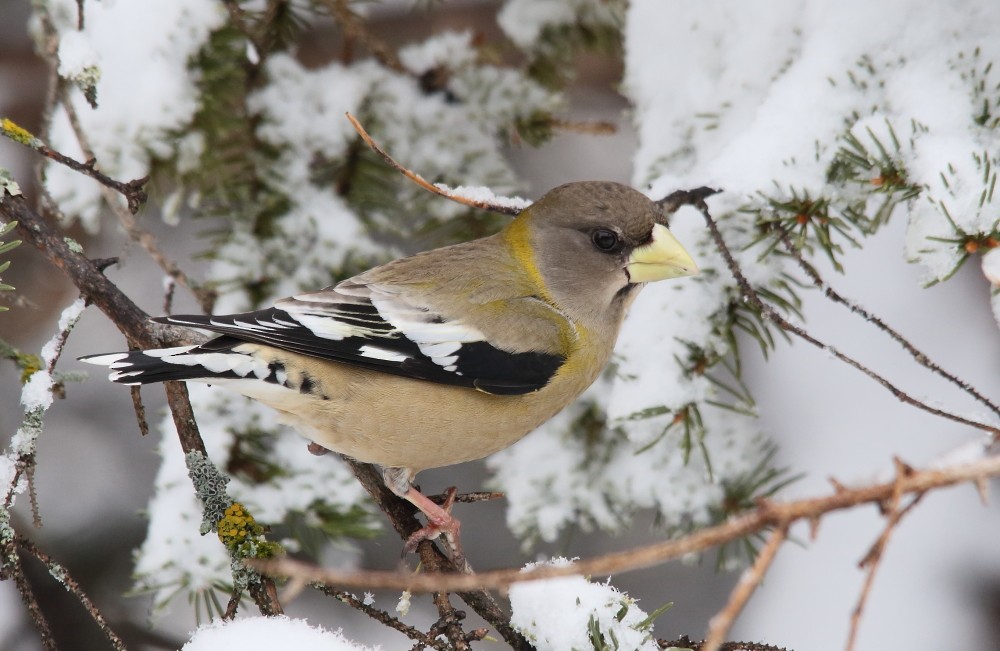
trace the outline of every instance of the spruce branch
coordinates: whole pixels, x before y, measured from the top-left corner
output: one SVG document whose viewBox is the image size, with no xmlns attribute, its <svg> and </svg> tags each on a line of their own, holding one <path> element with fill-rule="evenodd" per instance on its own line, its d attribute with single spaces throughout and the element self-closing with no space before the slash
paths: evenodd
<svg viewBox="0 0 1000 651">
<path fill-rule="evenodd" d="M 814 337 L 801 327 L 793 324 L 783 317 L 770 305 L 764 302 L 745 277 L 729 249 L 704 201 L 700 201 L 693 205 L 702 213 L 714 241 L 736 282 L 742 297 L 763 319 L 776 325 L 783 331 L 793 334 L 814 346 L 829 353 L 841 361 L 858 370 L 881 385 L 900 401 L 937 416 L 975 428 L 990 434 L 994 441 L 1000 441 L 1000 428 L 964 417 L 932 406 L 911 396 L 896 386 L 887 379 L 853 358 Z"/>
<path fill-rule="evenodd" d="M 815 286 L 830 300 L 845 307 L 888 335 L 907 351 L 917 363 L 950 382 L 990 409 L 995 414 L 1000 415 L 1000 406 L 985 396 L 966 381 L 943 369 L 896 330 L 855 301 L 843 296 L 824 280 L 815 267 L 804 259 L 801 249 L 795 245 L 786 233 L 782 233 L 781 240 L 786 250 L 793 258 Z"/>
<path fill-rule="evenodd" d="M 352 10 L 350 0 L 318 0 L 321 5 L 325 7 L 343 31 L 345 40 L 345 55 L 350 50 L 353 42 L 360 42 L 381 65 L 397 73 L 408 74 L 407 70 L 391 47 L 374 35 L 368 27 L 364 17 Z"/>
</svg>

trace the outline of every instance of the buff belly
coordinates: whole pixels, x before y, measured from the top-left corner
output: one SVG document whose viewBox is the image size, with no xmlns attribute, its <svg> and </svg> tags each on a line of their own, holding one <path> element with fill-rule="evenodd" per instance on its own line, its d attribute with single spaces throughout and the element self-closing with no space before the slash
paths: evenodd
<svg viewBox="0 0 1000 651">
<path fill-rule="evenodd" d="M 283 387 L 266 387 L 254 382 L 227 382 L 228 387 L 263 402 L 280 412 L 284 421 L 321 446 L 365 462 L 417 471 L 479 459 L 509 446 L 553 416 L 576 398 L 594 379 L 576 376 L 574 381 L 567 381 L 558 373 L 546 387 L 533 393 L 516 396 L 498 396 L 463 387 L 456 387 L 364 370 L 293 354 L 283 353 L 277 359 L 291 370 Z M 440 405 L 439 409 L 430 410 L 425 407 L 428 403 Z"/>
</svg>

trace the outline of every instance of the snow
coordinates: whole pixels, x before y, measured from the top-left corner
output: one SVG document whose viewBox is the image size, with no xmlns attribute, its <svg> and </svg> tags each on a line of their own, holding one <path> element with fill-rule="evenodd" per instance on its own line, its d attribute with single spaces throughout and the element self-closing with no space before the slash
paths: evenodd
<svg viewBox="0 0 1000 651">
<path fill-rule="evenodd" d="M 521 210 L 531 205 L 532 201 L 519 197 L 511 197 L 499 196 L 493 192 L 493 190 L 485 187 L 459 186 L 451 188 L 444 184 L 438 183 L 436 187 L 449 194 L 476 202 Z"/>
<path fill-rule="evenodd" d="M 512 611 L 511 624 L 523 634 L 538 651 L 582 651 L 598 648 L 591 636 L 596 632 L 612 648 L 622 651 L 653 651 L 660 648 L 653 638 L 652 625 L 640 626 L 649 617 L 632 599 L 609 584 L 593 583 L 580 576 L 514 583 L 509 592 Z M 557 558 L 545 563 L 530 563 L 523 570 L 530 570 L 540 565 L 567 566 L 573 562 L 564 558 Z"/>
<path fill-rule="evenodd" d="M 58 56 L 59 61 L 58 74 L 64 78 L 76 81 L 84 79 L 95 82 L 98 80 L 90 78 L 94 70 L 99 68 L 100 62 L 100 56 L 92 47 L 86 35 L 78 31 L 68 31 L 60 38 Z"/>
<path fill-rule="evenodd" d="M 962 238 L 988 236 L 996 227 L 995 170 L 1000 158 L 1000 129 L 976 122 L 986 105 L 997 116 L 1000 4 L 973 0 L 914 8 L 904 0 L 863 1 L 787 0 L 758 4 L 724 0 L 697 4 L 658 0 L 631 1 L 626 24 L 626 96 L 633 102 L 638 141 L 633 182 L 657 197 L 679 187 L 719 186 L 725 193 L 707 200 L 727 241 L 754 283 L 767 283 L 785 270 L 779 263 L 759 264 L 743 247 L 752 235 L 752 215 L 740 209 L 766 207 L 768 197 L 783 201 L 795 193 L 828 199 L 835 216 L 860 201 L 869 213 L 886 195 L 871 192 L 880 183 L 878 166 L 853 181 L 832 181 L 827 172 L 851 135 L 867 149 L 869 161 L 880 158 L 879 146 L 919 196 L 898 206 L 889 227 L 895 243 L 865 270 L 847 268 L 848 279 L 828 279 L 836 286 L 870 289 L 876 311 L 895 308 L 907 337 L 916 331 L 944 357 L 955 353 L 974 326 L 974 310 L 954 297 L 969 288 L 973 301 L 986 299 L 985 284 L 950 287 L 930 296 L 892 284 L 888 269 L 907 259 L 919 265 L 923 283 L 944 282 L 967 255 Z M 810 491 L 832 472 L 842 481 L 868 480 L 896 454 L 909 461 L 917 454 L 916 430 L 936 441 L 955 430 L 932 421 L 905 424 L 888 397 L 875 408 L 841 400 L 846 388 L 874 394 L 879 392 L 823 356 L 778 344 L 784 367 L 773 358 L 757 376 L 756 394 L 770 397 L 768 421 L 788 428 L 782 450 L 798 470 L 809 470 Z M 922 533 L 898 534 L 881 568 L 862 628 L 859 648 L 927 646 L 956 630 L 969 631 L 976 616 L 954 596 L 971 588 L 956 571 L 962 562 L 992 563 L 986 533 L 932 543 L 938 532 L 969 526 L 969 510 L 923 504 L 906 522 Z M 629 412 L 652 404 L 675 405 L 684 394 L 701 401 L 709 387 L 678 375 L 669 360 L 677 351 L 675 332 L 710 351 L 725 352 L 726 342 L 713 341 L 706 320 L 732 293 L 727 271 L 696 236 L 692 252 L 704 272 L 698 280 L 645 289 L 627 323 L 619 351 L 624 360 L 607 409 L 611 416 L 625 419 L 630 439 L 638 439 L 658 422 L 627 421 Z M 784 549 L 736 634 L 800 649 L 836 643 L 864 575 L 848 571 L 885 524 L 854 517 L 826 522 L 807 549 Z M 657 446 L 635 459 L 624 474 L 651 484 L 634 495 L 655 490 L 654 474 L 639 468 L 663 456 Z M 754 421 L 732 416 L 728 460 L 735 464 Z M 893 615 L 920 607 L 906 597 L 934 593 L 933 615 L 913 622 Z M 948 464 L 983 454 L 977 439 L 943 457 Z M 995 347 L 985 341 L 986 351 L 966 358 L 965 374 L 976 375 Z M 658 477 L 669 489 L 694 485 L 665 465 Z M 894 381 L 917 382 L 911 367 L 891 361 Z M 853 329 L 839 331 L 841 345 L 855 349 L 862 338 Z M 983 273 L 989 280 L 996 271 L 993 251 L 983 255 Z M 964 411 L 932 389 L 933 401 L 959 413 Z M 994 314 L 1000 324 L 1000 292 L 989 289 Z M 824 601 L 811 599 L 808 585 L 824 585 Z M 685 298 L 689 286 L 697 287 L 708 304 Z M 773 390 L 768 385 L 783 372 L 796 375 Z M 712 468 L 719 477 L 720 448 L 711 447 Z M 801 405 L 819 390 L 823 407 Z M 811 332 L 829 326 L 813 317 L 806 323 Z M 714 445 L 718 429 L 712 424 L 704 443 Z M 953 306 L 937 314 L 922 302 Z M 972 634 L 955 644 L 976 648 Z M 978 266 L 982 248 L 967 257 Z M 815 369 L 802 362 L 818 356 Z M 637 318 L 663 311 L 661 318 Z"/>
<path fill-rule="evenodd" d="M 33 373 L 23 387 L 21 395 L 21 402 L 26 412 L 33 411 L 45 411 L 53 402 L 52 389 L 54 382 L 50 373 L 44 369 L 40 369 Z"/>
<path fill-rule="evenodd" d="M 240 618 L 229 622 L 218 620 L 202 626 L 196 630 L 190 640 L 182 647 L 182 651 L 216 651 L 220 649 L 239 649 L 243 651 L 271 651 L 284 648 L 300 651 L 377 651 L 380 647 L 363 646 L 350 641 L 339 631 L 330 631 L 311 625 L 306 621 L 285 616 Z"/>
<path fill-rule="evenodd" d="M 82 314 L 86 306 L 85 300 L 80 296 L 73 303 L 63 310 L 57 324 L 57 334 L 43 346 L 40 355 L 44 363 L 47 367 L 52 365 L 60 351 L 58 347 L 61 339 L 61 335 L 71 329 Z"/>
<path fill-rule="evenodd" d="M 616 3 L 597 0 L 508 0 L 497 15 L 498 24 L 512 41 L 522 48 L 529 49 L 534 46 L 547 28 L 556 28 L 562 25 L 582 24 L 591 26 L 600 25 L 619 25 L 621 20 L 621 6 Z"/>
<path fill-rule="evenodd" d="M 198 78 L 188 70 L 188 61 L 207 40 L 211 31 L 221 25 L 226 17 L 225 7 L 209 0 L 163 0 L 103 2 L 87 4 L 84 31 L 77 31 L 77 3 L 73 0 L 51 0 L 47 4 L 60 39 L 60 74 L 75 79 L 95 65 L 98 109 L 92 109 L 78 93 L 72 101 L 103 173 L 125 180 L 146 176 L 153 159 L 169 158 L 174 152 L 173 131 L 185 128 L 198 108 L 195 83 Z M 53 164 L 47 167 L 47 187 L 69 220 L 79 218 L 88 231 L 97 231 L 101 194 L 98 182 L 62 166 Z M 84 160 L 64 109 L 54 114 L 50 144 L 63 153 Z"/>
</svg>

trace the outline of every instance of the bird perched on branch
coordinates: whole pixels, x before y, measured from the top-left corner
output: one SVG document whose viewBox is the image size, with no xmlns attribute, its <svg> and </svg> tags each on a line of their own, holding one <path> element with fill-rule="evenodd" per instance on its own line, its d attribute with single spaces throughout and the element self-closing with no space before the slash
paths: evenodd
<svg viewBox="0 0 1000 651">
<path fill-rule="evenodd" d="M 594 382 L 609 361 L 626 311 L 644 283 L 696 274 L 696 264 L 667 228 L 664 210 L 635 189 L 611 182 L 578 182 L 557 187 L 522 212 L 498 234 L 396 260 L 322 290 L 281 299 L 268 309 L 243 314 L 160 317 L 155 321 L 209 330 L 221 336 L 200 345 L 90 356 L 83 361 L 110 367 L 112 382 L 142 384 L 173 380 L 218 384 L 265 403 L 316 444 L 361 461 L 381 465 L 386 486 L 425 513 L 429 523 L 408 540 L 407 549 L 444 531 L 457 549 L 459 522 L 450 515 L 450 503 L 441 508 L 411 485 L 417 471 L 477 459 L 506 448 L 562 410 Z"/>
</svg>

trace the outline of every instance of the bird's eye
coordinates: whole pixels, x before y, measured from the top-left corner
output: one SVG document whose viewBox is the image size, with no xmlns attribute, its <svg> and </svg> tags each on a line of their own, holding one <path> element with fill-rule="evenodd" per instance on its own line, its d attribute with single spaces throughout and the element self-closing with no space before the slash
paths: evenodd
<svg viewBox="0 0 1000 651">
<path fill-rule="evenodd" d="M 605 229 L 594 230 L 591 236 L 593 244 L 600 250 L 606 252 L 614 252 L 620 248 L 620 240 L 618 235 L 613 231 Z"/>
</svg>

